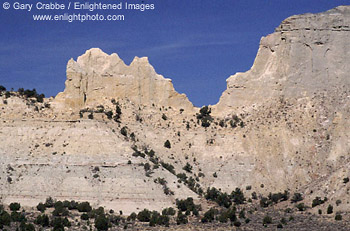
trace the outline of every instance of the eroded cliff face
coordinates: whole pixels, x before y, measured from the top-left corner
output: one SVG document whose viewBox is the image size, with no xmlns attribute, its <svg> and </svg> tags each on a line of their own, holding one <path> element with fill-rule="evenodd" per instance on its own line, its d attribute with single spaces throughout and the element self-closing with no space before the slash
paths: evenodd
<svg viewBox="0 0 350 231">
<path fill-rule="evenodd" d="M 343 89 L 349 89 L 350 80 L 349 75 L 350 68 L 349 59 L 350 44 L 349 40 L 350 32 L 350 10 L 349 6 L 341 6 L 323 13 L 315 14 L 308 14 L 293 16 L 284 20 L 274 33 L 262 38 L 258 52 L 253 67 L 248 71 L 244 73 L 238 73 L 232 76 L 227 79 L 227 89 L 222 95 L 219 102 L 216 106 L 216 113 L 223 115 L 232 111 L 250 108 L 253 106 L 264 104 L 267 100 L 272 100 L 280 97 L 293 98 L 298 98 L 311 97 L 316 93 L 322 92 L 332 94 L 331 92 Z M 337 95 L 333 95 L 330 97 L 337 97 Z"/>
<path fill-rule="evenodd" d="M 67 65 L 67 78 L 64 92 L 57 94 L 55 101 L 59 107 L 64 107 L 74 109 L 80 109 L 86 107 L 93 107 L 113 99 L 127 99 L 138 105 L 148 105 L 169 106 L 190 111 L 194 110 L 192 103 L 188 100 L 185 94 L 180 94 L 175 91 L 170 79 L 167 79 L 162 76 L 157 74 L 154 69 L 149 63 L 146 57 L 141 58 L 135 57 L 131 64 L 128 66 L 119 58 L 117 54 L 108 55 L 98 48 L 92 48 L 76 60 L 70 59 Z"/>
<path fill-rule="evenodd" d="M 285 190 L 304 193 L 305 203 L 317 196 L 327 196 L 332 203 L 341 198 L 343 202 L 337 209 L 350 211 L 349 196 L 350 186 L 342 183 L 342 179 L 350 176 L 349 166 L 350 162 L 350 77 L 349 57 L 350 45 L 349 35 L 350 6 L 344 6 L 322 13 L 293 16 L 283 21 L 273 34 L 262 38 L 257 57 L 251 70 L 231 76 L 227 81 L 228 88 L 212 111 L 213 119 L 209 127 L 203 127 L 197 117 L 198 109 L 194 108 L 184 95 L 177 94 L 170 81 L 157 74 L 145 58 L 136 58 L 128 67 L 116 54 L 108 55 L 97 49 L 91 49 L 75 61 L 70 59 L 67 68 L 66 90 L 54 99 L 44 99 L 51 108 L 22 97 L 13 96 L 7 99 L 3 95 L 0 114 L 0 145 L 5 148 L 0 149 L 1 164 L 0 169 L 1 200 L 7 202 L 18 201 L 32 205 L 50 196 L 60 199 L 87 200 L 95 204 L 127 212 L 137 211 L 146 207 L 159 210 L 173 204 L 176 198 L 193 197 L 197 200 L 201 198 L 199 191 L 213 186 L 229 193 L 237 187 L 241 187 L 249 198 L 253 191 L 264 195 Z M 175 194 L 166 194 L 163 186 L 156 182 L 159 176 L 167 181 L 167 188 Z M 191 183 L 185 183 L 177 178 L 174 173 L 185 173 Z M 183 170 L 187 163 L 193 167 L 190 172 Z M 154 149 L 155 155 L 151 158 L 146 152 Z M 144 169 L 145 164 L 151 165 L 151 171 Z M 165 147 L 165 140 L 170 141 L 171 147 Z M 236 119 L 244 122 L 235 124 Z M 173 171 L 168 171 L 171 164 Z M 251 185 L 251 190 L 244 190 Z"/>
</svg>

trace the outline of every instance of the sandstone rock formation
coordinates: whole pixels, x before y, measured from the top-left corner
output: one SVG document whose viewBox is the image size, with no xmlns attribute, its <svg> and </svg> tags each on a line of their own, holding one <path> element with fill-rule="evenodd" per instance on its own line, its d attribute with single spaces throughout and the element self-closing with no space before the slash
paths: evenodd
<svg viewBox="0 0 350 231">
<path fill-rule="evenodd" d="M 67 65 L 67 77 L 65 90 L 56 96 L 56 102 L 63 103 L 63 107 L 78 109 L 89 106 L 96 106 L 105 100 L 109 101 L 113 98 L 117 100 L 120 99 L 128 99 L 133 102 L 140 105 L 151 105 L 153 104 L 161 106 L 180 108 L 191 111 L 193 110 L 193 104 L 187 99 L 186 95 L 177 93 L 174 89 L 170 79 L 166 79 L 162 76 L 157 74 L 154 69 L 149 63 L 146 57 L 141 58 L 135 57 L 131 64 L 128 66 L 119 58 L 117 54 L 108 55 L 97 48 L 92 48 L 76 60 L 70 59 Z"/>
<path fill-rule="evenodd" d="M 137 211 L 146 207 L 159 210 L 174 203 L 175 199 L 190 196 L 201 201 L 200 191 L 214 186 L 228 193 L 240 186 L 248 196 L 254 191 L 263 195 L 284 190 L 304 193 L 307 202 L 316 196 L 327 196 L 331 203 L 342 197 L 343 203 L 336 209 L 350 211 L 349 184 L 342 184 L 342 178 L 349 177 L 350 129 L 349 39 L 350 6 L 342 6 L 323 13 L 293 16 L 283 21 L 274 33 L 262 39 L 257 57 L 251 70 L 232 76 L 228 79 L 228 88 L 223 94 L 218 104 L 213 106 L 213 117 L 209 127 L 202 127 L 194 108 L 184 95 L 176 93 L 170 81 L 156 74 L 145 58 L 137 58 L 127 67 L 116 54 L 108 55 L 97 49 L 91 49 L 75 61 L 70 59 L 67 69 L 66 89 L 54 99 L 45 99 L 46 105 L 15 95 L 9 98 L 2 96 L 0 116 L 0 153 L 0 193 L 2 202 L 15 201 L 32 205 L 50 196 L 60 199 L 87 201 L 125 212 Z M 174 195 L 164 193 L 166 188 L 156 182 L 159 177 L 164 178 Z M 115 121 L 107 117 L 107 112 L 117 113 L 116 107 L 122 112 Z M 190 183 L 184 184 L 174 173 L 185 173 Z M 86 108 L 90 118 L 78 111 Z M 191 165 L 191 172 L 183 169 L 187 163 Z M 154 150 L 155 156 L 144 154 L 150 150 Z M 171 147 L 165 147 L 165 140 L 170 141 Z M 145 164 L 152 166 L 150 170 L 145 171 Z M 111 103 L 112 97 L 119 103 Z"/>
<path fill-rule="evenodd" d="M 314 93 L 331 91 L 342 88 L 349 88 L 350 80 L 349 75 L 350 69 L 349 58 L 350 44 L 348 39 L 350 34 L 350 10 L 349 6 L 341 6 L 323 13 L 292 16 L 283 21 L 274 33 L 262 38 L 260 44 L 259 50 L 253 66 L 250 70 L 245 73 L 238 73 L 227 79 L 227 89 L 222 95 L 219 102 L 216 106 L 219 114 L 224 114 L 230 109 L 234 110 L 243 107 L 248 108 L 254 105 L 263 104 L 269 99 L 282 97 L 293 98 L 312 97 Z"/>
</svg>

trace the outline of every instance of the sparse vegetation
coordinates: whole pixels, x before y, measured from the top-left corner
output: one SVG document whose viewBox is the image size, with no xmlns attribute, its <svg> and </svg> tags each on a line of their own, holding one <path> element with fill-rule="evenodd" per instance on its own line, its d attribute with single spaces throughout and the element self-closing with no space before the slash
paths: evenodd
<svg viewBox="0 0 350 231">
<path fill-rule="evenodd" d="M 329 206 L 327 208 L 327 214 L 332 214 L 333 212 L 333 207 L 330 203 Z"/>
<path fill-rule="evenodd" d="M 233 115 L 231 120 L 230 121 L 230 126 L 233 128 L 237 128 L 235 127 L 240 126 L 242 128 L 244 127 L 244 123 L 241 118 L 240 119 L 237 115 Z"/>
<path fill-rule="evenodd" d="M 185 166 L 184 165 L 183 170 L 185 170 L 187 172 L 192 173 L 192 169 L 193 167 L 187 162 Z"/>
<path fill-rule="evenodd" d="M 120 130 L 120 132 L 123 136 L 127 137 L 128 132 L 127 131 L 127 127 L 125 126 L 121 128 L 123 129 Z"/>
<path fill-rule="evenodd" d="M 315 207 L 324 203 L 327 201 L 327 197 L 326 199 L 325 197 L 323 201 L 320 197 L 316 197 L 312 202 L 312 207 Z"/>
<path fill-rule="evenodd" d="M 223 193 L 219 190 L 214 187 L 210 188 L 208 188 L 206 194 L 205 193 L 205 198 L 208 200 L 215 201 L 219 206 L 223 206 L 224 207 L 229 208 L 232 204 L 233 203 L 237 205 L 242 204 L 244 204 L 245 200 L 246 200 L 242 191 L 238 188 L 231 192 L 231 193 L 229 196 L 227 193 Z"/>
<path fill-rule="evenodd" d="M 305 207 L 304 203 L 300 203 L 296 205 L 296 208 L 300 211 L 305 211 L 306 209 L 306 205 Z"/>
<path fill-rule="evenodd" d="M 263 225 L 271 224 L 272 222 L 272 217 L 271 217 L 267 215 L 263 218 Z"/>
<path fill-rule="evenodd" d="M 164 168 L 173 174 L 176 175 L 175 169 L 173 165 L 171 164 L 166 163 L 162 161 L 160 162 L 163 168 Z"/>
<path fill-rule="evenodd" d="M 342 220 L 342 215 L 338 213 L 337 213 L 335 217 L 335 220 L 338 221 Z"/>
<path fill-rule="evenodd" d="M 10 210 L 13 211 L 18 211 L 21 207 L 21 205 L 20 204 L 15 202 L 16 203 L 11 203 L 9 206 Z"/>
<path fill-rule="evenodd" d="M 201 126 L 204 127 L 209 127 L 211 123 L 213 120 L 213 119 L 210 114 L 211 114 L 211 110 L 208 106 L 204 106 L 200 109 L 199 114 L 197 113 L 196 117 L 198 121 L 201 121 Z"/>
<path fill-rule="evenodd" d="M 164 147 L 170 149 L 171 148 L 171 144 L 169 140 L 166 140 L 164 144 Z"/>
<path fill-rule="evenodd" d="M 285 201 L 289 199 L 289 195 L 288 191 L 283 192 L 285 193 L 278 192 L 280 193 L 270 193 L 266 199 L 266 197 L 262 197 L 260 200 L 260 206 L 264 208 L 274 204 L 276 204 L 282 201 Z"/>
<path fill-rule="evenodd" d="M 292 203 L 296 203 L 303 200 L 303 198 L 301 194 L 299 193 L 294 193 L 293 198 L 292 196 L 291 201 Z"/>
</svg>

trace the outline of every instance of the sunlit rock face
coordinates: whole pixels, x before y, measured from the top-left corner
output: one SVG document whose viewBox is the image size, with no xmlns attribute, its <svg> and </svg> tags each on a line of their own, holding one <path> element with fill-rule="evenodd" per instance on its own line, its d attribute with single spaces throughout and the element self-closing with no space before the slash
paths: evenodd
<svg viewBox="0 0 350 231">
<path fill-rule="evenodd" d="M 251 70 L 244 73 L 238 73 L 232 76 L 227 79 L 227 89 L 222 95 L 217 107 L 217 113 L 224 114 L 228 111 L 243 107 L 248 108 L 258 104 L 262 104 L 267 100 L 278 97 L 296 98 L 311 97 L 318 92 L 328 92 L 343 88 L 350 89 L 350 80 L 349 76 L 350 68 L 349 56 L 350 48 L 350 40 L 348 39 L 350 35 L 350 6 L 341 6 L 329 11 L 317 14 L 307 14 L 292 16 L 283 21 L 274 33 L 262 38 L 257 56 Z"/>
<path fill-rule="evenodd" d="M 192 103 L 187 98 L 185 94 L 180 94 L 175 91 L 171 80 L 157 74 L 154 69 L 149 63 L 146 57 L 141 58 L 135 57 L 131 64 L 127 65 L 121 60 L 117 54 L 108 55 L 96 47 L 87 51 L 75 61 L 72 58 L 67 65 L 67 78 L 64 92 L 60 93 L 56 96 L 56 102 L 63 103 L 63 107 L 80 108 L 88 106 L 95 106 L 113 98 L 117 100 L 120 99 L 127 99 L 136 104 L 143 105 L 156 105 L 181 109 L 188 111 L 194 110 Z"/>
</svg>

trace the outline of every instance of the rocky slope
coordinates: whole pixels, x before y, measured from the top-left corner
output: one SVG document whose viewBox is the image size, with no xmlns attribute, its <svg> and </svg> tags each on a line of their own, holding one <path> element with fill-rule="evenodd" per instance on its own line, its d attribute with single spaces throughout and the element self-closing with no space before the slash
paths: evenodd
<svg viewBox="0 0 350 231">
<path fill-rule="evenodd" d="M 97 49 L 91 49 L 77 59 L 68 61 L 66 89 L 54 99 L 45 99 L 44 104 L 14 93 L 8 99 L 3 93 L 0 118 L 1 198 L 2 202 L 18 201 L 32 206 L 50 196 L 60 199 L 84 200 L 128 213 L 145 208 L 158 209 L 172 205 L 176 198 L 193 197 L 200 201 L 200 191 L 212 186 L 230 192 L 237 187 L 242 188 L 248 196 L 254 191 L 263 195 L 284 190 L 304 193 L 309 202 L 316 196 L 327 196 L 331 204 L 342 197 L 343 202 L 337 209 L 344 211 L 349 210 L 349 185 L 343 183 L 343 178 L 349 177 L 350 95 L 349 34 L 350 6 L 342 6 L 323 13 L 293 16 L 283 21 L 273 34 L 262 38 L 257 57 L 251 70 L 231 76 L 227 81 L 228 88 L 223 94 L 218 104 L 212 107 L 212 115 L 193 106 L 185 96 L 177 93 L 169 80 L 157 74 L 145 58 L 136 58 L 128 67 L 116 54 L 108 55 Z M 185 173 L 187 177 L 186 183 L 174 174 Z M 159 178 L 164 178 L 167 184 L 160 184 Z"/>
</svg>

